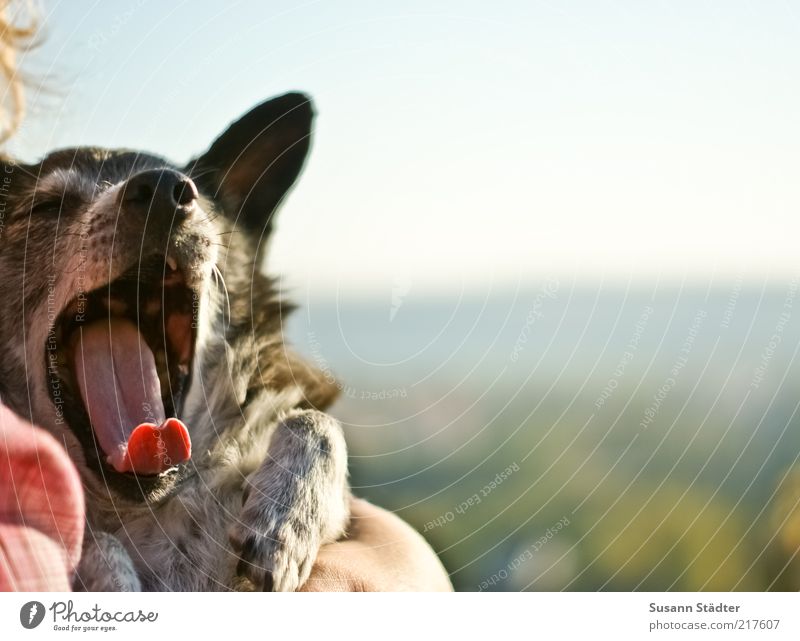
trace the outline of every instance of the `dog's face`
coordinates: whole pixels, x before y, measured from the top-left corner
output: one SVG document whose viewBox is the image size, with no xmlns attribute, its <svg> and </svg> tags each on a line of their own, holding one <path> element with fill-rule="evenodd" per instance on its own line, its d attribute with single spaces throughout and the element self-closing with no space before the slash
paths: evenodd
<svg viewBox="0 0 800 641">
<path fill-rule="evenodd" d="M 135 152 L 82 148 L 56 151 L 34 166 L 5 162 L 0 169 L 0 344 L 4 353 L 0 368 L 0 398 L 19 413 L 50 430 L 68 449 L 84 475 L 93 475 L 103 486 L 146 496 L 173 486 L 188 469 L 191 428 L 180 421 L 198 361 L 215 323 L 221 275 L 233 244 L 256 265 L 271 225 L 271 217 L 300 171 L 308 150 L 312 113 L 307 97 L 291 93 L 258 106 L 232 125 L 207 151 L 184 167 L 177 167 L 159 157 Z"/>
</svg>

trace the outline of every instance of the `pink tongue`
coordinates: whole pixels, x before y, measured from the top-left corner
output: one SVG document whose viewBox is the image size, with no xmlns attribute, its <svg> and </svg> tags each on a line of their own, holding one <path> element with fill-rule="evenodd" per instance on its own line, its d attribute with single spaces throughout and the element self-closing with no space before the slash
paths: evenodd
<svg viewBox="0 0 800 641">
<path fill-rule="evenodd" d="M 133 472 L 139 474 L 157 474 L 191 457 L 191 446 L 188 431 L 183 423 L 176 418 L 166 419 L 154 357 L 134 323 L 124 319 L 114 318 L 95 322 L 83 327 L 74 348 L 74 372 L 98 442 L 107 457 L 107 462 L 120 472 Z"/>
</svg>

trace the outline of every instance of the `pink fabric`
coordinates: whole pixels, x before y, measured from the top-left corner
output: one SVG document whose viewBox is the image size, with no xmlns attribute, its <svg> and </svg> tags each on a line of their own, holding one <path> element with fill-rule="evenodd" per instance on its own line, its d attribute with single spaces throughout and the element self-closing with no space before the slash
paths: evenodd
<svg viewBox="0 0 800 641">
<path fill-rule="evenodd" d="M 63 447 L 52 436 L 18 417 L 0 404 L 0 591 L 69 591 L 72 575 L 80 555 L 84 523 L 83 493 L 77 473 Z"/>
</svg>

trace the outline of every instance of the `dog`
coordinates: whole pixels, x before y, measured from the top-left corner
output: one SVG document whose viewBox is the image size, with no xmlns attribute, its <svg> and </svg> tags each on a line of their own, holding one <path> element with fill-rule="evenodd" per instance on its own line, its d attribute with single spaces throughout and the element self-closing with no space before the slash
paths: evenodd
<svg viewBox="0 0 800 641">
<path fill-rule="evenodd" d="M 293 591 L 306 582 L 320 546 L 340 538 L 347 529 L 350 494 L 347 476 L 347 451 L 341 426 L 325 412 L 338 394 L 336 382 L 292 351 L 283 340 L 282 323 L 291 306 L 283 302 L 275 282 L 260 271 L 276 212 L 302 170 L 310 146 L 314 109 L 307 95 L 290 93 L 261 103 L 227 128 L 203 153 L 181 168 L 158 156 L 127 150 L 77 148 L 55 151 L 36 164 L 23 164 L 3 157 L 0 172 L 0 342 L 0 399 L 18 414 L 47 429 L 64 445 L 79 471 L 85 492 L 87 530 L 74 588 L 86 590 L 248 590 Z"/>
</svg>

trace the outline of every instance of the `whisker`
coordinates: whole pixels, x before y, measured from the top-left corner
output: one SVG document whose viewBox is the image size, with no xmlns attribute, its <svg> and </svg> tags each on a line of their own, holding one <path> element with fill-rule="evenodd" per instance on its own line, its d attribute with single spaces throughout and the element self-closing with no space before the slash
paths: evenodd
<svg viewBox="0 0 800 641">
<path fill-rule="evenodd" d="M 226 329 L 230 326 L 231 316 L 231 307 L 228 289 L 223 275 L 215 263 L 212 267 L 212 274 L 214 274 L 216 284 L 219 289 L 220 285 L 225 296 L 227 307 L 227 320 Z"/>
<path fill-rule="evenodd" d="M 213 216 L 207 216 L 198 220 L 198 223 L 202 224 L 211 223 L 212 223 L 221 217 L 221 214 L 216 214 Z"/>
</svg>

